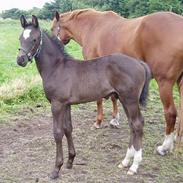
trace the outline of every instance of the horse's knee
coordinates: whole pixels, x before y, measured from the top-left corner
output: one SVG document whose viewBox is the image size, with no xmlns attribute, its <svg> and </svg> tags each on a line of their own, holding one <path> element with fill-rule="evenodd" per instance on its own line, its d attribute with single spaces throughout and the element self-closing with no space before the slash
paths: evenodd
<svg viewBox="0 0 183 183">
<path fill-rule="evenodd" d="M 55 129 L 53 132 L 54 138 L 56 142 L 60 142 L 62 140 L 63 136 L 63 132 L 59 129 Z"/>
</svg>

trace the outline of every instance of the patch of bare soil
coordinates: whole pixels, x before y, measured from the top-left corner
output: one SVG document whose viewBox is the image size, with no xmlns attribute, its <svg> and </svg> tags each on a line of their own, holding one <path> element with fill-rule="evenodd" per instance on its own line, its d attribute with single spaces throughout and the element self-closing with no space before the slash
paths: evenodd
<svg viewBox="0 0 183 183">
<path fill-rule="evenodd" d="M 49 178 L 50 173 L 54 165 L 55 159 L 55 144 L 52 133 L 52 120 L 51 113 L 47 111 L 34 112 L 30 115 L 27 111 L 23 111 L 11 120 L 8 120 L 6 123 L 0 124 L 0 183 L 10 183 L 14 182 L 21 183 L 39 182 L 44 183 L 50 182 L 73 183 L 130 183 L 157 182 L 178 183 L 183 182 L 183 156 L 177 158 L 172 154 L 162 157 L 153 152 L 158 142 L 162 142 L 164 135 L 164 126 L 162 109 L 160 105 L 155 106 L 150 102 L 147 109 L 143 111 L 146 121 L 144 132 L 144 137 L 143 160 L 137 176 L 126 176 L 127 169 L 121 170 L 117 166 L 125 155 L 129 139 L 129 129 L 126 118 L 121 107 L 120 117 L 121 117 L 120 129 L 111 129 L 107 125 L 111 118 L 111 105 L 109 101 L 105 103 L 105 119 L 102 129 L 97 130 L 91 129 L 96 117 L 95 103 L 80 105 L 72 111 L 72 118 L 74 130 L 73 135 L 77 156 L 76 156 L 72 170 L 66 169 L 65 164 L 62 168 L 59 179 L 54 181 Z M 67 145 L 65 137 L 64 140 L 64 160 L 67 161 Z"/>
</svg>

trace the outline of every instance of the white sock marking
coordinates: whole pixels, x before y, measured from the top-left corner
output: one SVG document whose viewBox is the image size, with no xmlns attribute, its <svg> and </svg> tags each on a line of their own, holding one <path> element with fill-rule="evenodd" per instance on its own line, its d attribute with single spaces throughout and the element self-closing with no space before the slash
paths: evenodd
<svg viewBox="0 0 183 183">
<path fill-rule="evenodd" d="M 120 117 L 118 112 L 115 119 L 114 117 L 110 122 L 110 125 L 115 126 L 119 126 L 119 121 Z"/>
<path fill-rule="evenodd" d="M 142 161 L 142 149 L 139 149 L 137 152 L 135 149 L 135 152 L 133 162 L 130 168 L 129 169 L 130 172 L 137 173 L 137 170 L 141 161 Z"/>
<path fill-rule="evenodd" d="M 127 149 L 127 152 L 125 157 L 123 161 L 122 160 L 122 164 L 124 167 L 128 167 L 130 162 L 131 158 L 133 158 L 135 154 L 135 150 L 133 146 L 133 144 L 131 147 Z"/>
<path fill-rule="evenodd" d="M 166 154 L 166 151 L 172 151 L 173 149 L 174 135 L 174 133 L 169 134 L 171 135 L 167 135 L 166 134 L 165 139 L 162 145 L 160 146 L 158 146 L 157 150 L 159 154 L 164 155 Z"/>
</svg>

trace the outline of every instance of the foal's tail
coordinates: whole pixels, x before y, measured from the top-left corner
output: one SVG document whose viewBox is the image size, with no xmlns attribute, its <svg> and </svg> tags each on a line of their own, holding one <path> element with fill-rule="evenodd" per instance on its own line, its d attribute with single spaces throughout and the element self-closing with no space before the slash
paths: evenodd
<svg viewBox="0 0 183 183">
<path fill-rule="evenodd" d="M 144 68 L 145 72 L 145 81 L 142 92 L 141 93 L 139 101 L 142 106 L 146 106 L 147 98 L 148 98 L 149 86 L 150 81 L 152 77 L 151 71 L 148 65 L 145 63 L 141 61 L 141 63 L 140 61 L 141 64 Z"/>
</svg>

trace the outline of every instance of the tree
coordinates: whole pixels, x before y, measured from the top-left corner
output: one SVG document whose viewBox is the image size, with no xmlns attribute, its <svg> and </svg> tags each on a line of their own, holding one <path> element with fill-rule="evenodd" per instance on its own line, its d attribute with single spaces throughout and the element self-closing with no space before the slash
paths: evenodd
<svg viewBox="0 0 183 183">
<path fill-rule="evenodd" d="M 1 15 L 3 17 L 1 18 L 6 18 L 19 19 L 19 18 L 22 14 L 27 15 L 27 12 L 23 10 L 19 10 L 18 8 L 11 8 L 13 9 L 3 11 Z"/>
<path fill-rule="evenodd" d="M 112 10 L 125 17 L 136 17 L 145 15 L 153 12 L 162 11 L 171 11 L 176 13 L 181 14 L 183 13 L 183 0 L 163 0 L 165 1 L 159 0 L 54 0 L 49 3 L 45 3 L 42 9 L 36 8 L 35 7 L 30 10 L 26 11 L 20 10 L 16 8 L 2 12 L 1 17 L 6 18 L 15 18 L 13 19 L 19 18 L 20 15 L 23 14 L 30 16 L 33 14 L 38 16 L 39 18 L 46 19 L 52 19 L 53 15 L 56 10 L 62 13 L 65 12 L 76 9 L 87 8 L 94 8 L 100 10 Z"/>
<path fill-rule="evenodd" d="M 181 1 L 179 0 L 167 0 L 163 1 L 159 0 L 149 0 L 149 12 L 164 11 L 170 11 L 180 14 L 183 12 L 183 8 L 181 4 Z"/>
</svg>

